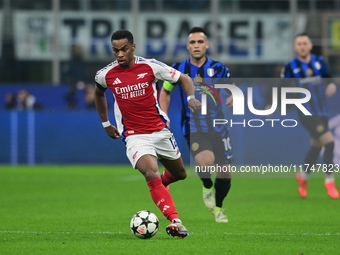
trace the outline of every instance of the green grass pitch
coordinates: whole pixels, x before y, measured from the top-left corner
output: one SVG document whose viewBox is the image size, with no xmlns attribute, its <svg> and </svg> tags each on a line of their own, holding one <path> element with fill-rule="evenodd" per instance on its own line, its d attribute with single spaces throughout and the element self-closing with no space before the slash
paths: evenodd
<svg viewBox="0 0 340 255">
<path fill-rule="evenodd" d="M 129 166 L 102 166 L 98 165 L 88 166 L 16 166 L 0 166 L 0 254 L 6 255 L 21 254 L 47 255 L 52 254 L 154 254 L 278 254 L 340 254 L 340 200 L 333 200 L 327 197 L 322 179 L 310 179 L 308 198 L 304 200 L 299 197 L 297 191 L 297 182 L 293 179 L 250 179 L 241 178 L 232 180 L 232 187 L 224 204 L 230 223 L 215 223 L 212 214 L 205 209 L 201 197 L 202 185 L 199 179 L 189 177 L 185 180 L 171 185 L 170 190 L 179 214 L 190 234 L 187 238 L 183 239 L 169 237 L 164 230 L 168 222 L 153 203 L 147 186 L 141 174 Z M 145 209 L 155 212 L 160 221 L 160 229 L 153 238 L 146 240 L 137 239 L 131 232 L 129 226 L 131 217 L 138 211 Z"/>
</svg>

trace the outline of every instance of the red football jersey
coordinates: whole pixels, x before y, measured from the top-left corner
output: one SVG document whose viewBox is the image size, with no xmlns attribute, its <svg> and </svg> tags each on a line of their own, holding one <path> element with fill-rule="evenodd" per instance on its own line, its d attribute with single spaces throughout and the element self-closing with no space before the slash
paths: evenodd
<svg viewBox="0 0 340 255">
<path fill-rule="evenodd" d="M 155 131 L 158 131 L 164 128 L 168 119 L 166 115 L 160 108 L 157 98 L 157 94 L 156 81 L 161 80 L 167 81 L 174 83 L 179 80 L 180 72 L 170 67 L 165 64 L 154 59 L 147 59 L 136 56 L 135 64 L 129 68 L 121 68 L 116 60 L 96 73 L 95 80 L 98 85 L 104 88 L 108 88 L 112 91 L 115 100 L 114 107 L 115 117 L 117 125 L 118 131 L 125 137 L 136 134 L 149 134 Z"/>
</svg>

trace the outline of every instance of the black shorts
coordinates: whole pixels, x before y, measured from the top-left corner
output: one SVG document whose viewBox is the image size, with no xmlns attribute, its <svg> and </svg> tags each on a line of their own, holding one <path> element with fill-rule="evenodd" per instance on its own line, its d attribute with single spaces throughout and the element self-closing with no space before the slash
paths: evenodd
<svg viewBox="0 0 340 255">
<path fill-rule="evenodd" d="M 190 137 L 185 137 L 187 141 L 192 156 L 195 157 L 199 153 L 205 150 L 213 151 L 215 158 L 215 164 L 231 164 L 233 155 L 232 153 L 231 140 L 229 135 L 229 131 L 219 133 L 191 133 Z"/>
<path fill-rule="evenodd" d="M 306 116 L 302 118 L 300 118 L 303 125 L 309 132 L 312 138 L 317 139 L 321 138 L 320 137 L 320 136 L 329 131 L 328 124 L 328 118 L 324 116 Z"/>
</svg>

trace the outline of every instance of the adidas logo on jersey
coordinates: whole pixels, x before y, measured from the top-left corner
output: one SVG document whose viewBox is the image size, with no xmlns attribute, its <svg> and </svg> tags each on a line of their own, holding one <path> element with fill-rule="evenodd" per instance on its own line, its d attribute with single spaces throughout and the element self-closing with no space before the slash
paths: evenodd
<svg viewBox="0 0 340 255">
<path fill-rule="evenodd" d="M 116 78 L 114 82 L 111 84 L 116 85 L 122 83 L 119 78 Z"/>
</svg>

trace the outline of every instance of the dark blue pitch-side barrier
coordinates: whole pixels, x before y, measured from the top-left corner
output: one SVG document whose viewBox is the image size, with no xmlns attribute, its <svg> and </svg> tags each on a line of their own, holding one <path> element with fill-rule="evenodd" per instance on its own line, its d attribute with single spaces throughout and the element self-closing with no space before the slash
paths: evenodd
<svg viewBox="0 0 340 255">
<path fill-rule="evenodd" d="M 0 111 L 0 164 L 69 164 L 74 163 L 117 164 L 129 163 L 125 154 L 125 146 L 121 140 L 113 140 L 106 135 L 96 111 L 56 111 L 43 110 L 22 112 L 14 111 Z M 283 127 L 278 121 L 273 129 L 268 121 L 261 127 L 250 127 L 247 122 L 247 116 L 233 118 L 234 124 L 231 130 L 232 142 L 235 164 L 259 164 L 263 163 L 280 164 L 298 164 L 303 162 L 304 154 L 308 147 L 309 136 L 301 125 L 294 127 Z M 173 131 L 186 164 L 190 163 L 188 148 L 180 127 L 180 112 L 170 114 L 171 122 L 171 130 Z M 110 111 L 110 121 L 114 123 L 113 111 Z M 260 125 L 260 121 L 253 121 L 250 125 Z M 297 118 L 295 114 L 291 113 L 287 118 Z"/>
<path fill-rule="evenodd" d="M 0 164 L 71 164 L 84 163 L 107 164 L 122 164 L 129 163 L 125 153 L 125 146 L 121 139 L 114 140 L 108 137 L 102 126 L 98 115 L 96 111 L 54 111 L 42 110 L 40 111 L 27 111 L 23 112 L 13 111 L 1 111 L 0 114 Z M 173 131 L 177 139 L 178 146 L 183 149 L 181 150 L 184 158 L 189 158 L 188 149 L 178 125 L 174 125 Z M 115 125 L 113 112 L 109 112 L 111 123 Z M 176 123 L 175 118 L 180 117 L 172 115 L 174 123 Z"/>
<path fill-rule="evenodd" d="M 94 164 L 130 164 L 125 154 L 125 146 L 120 139 L 114 140 L 108 137 L 102 127 L 96 110 L 84 110 L 81 101 L 77 110 L 69 111 L 64 100 L 64 96 L 67 91 L 67 87 L 63 86 L 56 87 L 52 86 L 19 86 L 9 85 L 0 87 L 0 164 L 79 164 L 83 163 Z M 295 119 L 299 124 L 295 127 L 284 127 L 280 121 L 275 121 L 274 126 L 262 116 L 255 116 L 248 112 L 243 116 L 232 116 L 230 109 L 225 109 L 227 124 L 235 123 L 230 129 L 234 156 L 234 164 L 238 165 L 279 164 L 302 164 L 309 145 L 309 135 L 301 125 L 297 116 L 296 110 L 288 111 L 287 116 L 280 116 L 279 112 L 268 118 L 275 119 Z M 6 111 L 3 106 L 5 92 L 11 91 L 15 92 L 22 88 L 27 88 L 43 106 L 42 110 L 32 111 Z M 190 165 L 190 156 L 187 144 L 182 134 L 180 123 L 180 111 L 181 107 L 179 91 L 174 89 L 169 110 L 169 116 L 171 120 L 171 127 L 183 156 L 184 162 Z M 339 91 L 330 103 L 331 117 L 339 113 Z M 107 96 L 111 109 L 109 113 L 110 120 L 114 125 L 114 118 L 112 109 L 113 99 L 108 90 Z M 83 92 L 78 91 L 79 101 Z M 262 120 L 264 125 L 260 127 L 251 127 L 261 125 L 261 121 L 257 120 Z M 292 122 L 285 122 L 286 125 L 292 125 Z M 335 157 L 340 153 L 335 151 Z M 340 140 L 340 138 L 336 136 L 336 140 Z"/>
</svg>

